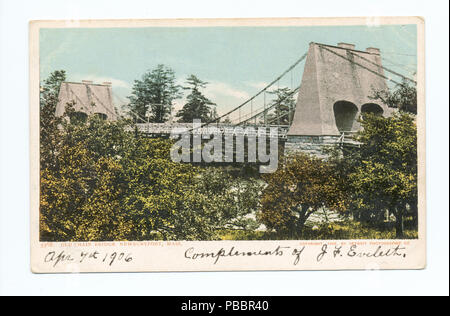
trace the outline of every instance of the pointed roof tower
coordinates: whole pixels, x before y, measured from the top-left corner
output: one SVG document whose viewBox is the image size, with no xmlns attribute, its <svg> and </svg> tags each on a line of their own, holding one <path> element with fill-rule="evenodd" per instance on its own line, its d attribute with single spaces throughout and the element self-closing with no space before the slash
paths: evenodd
<svg viewBox="0 0 450 316">
<path fill-rule="evenodd" d="M 67 103 L 74 102 L 74 107 L 76 112 L 84 113 L 88 115 L 97 114 L 110 121 L 117 120 L 117 113 L 116 113 L 112 98 L 112 94 L 111 83 L 106 82 L 102 84 L 95 84 L 91 81 L 84 80 L 80 83 L 76 82 L 63 82 L 60 87 L 59 96 L 59 101 L 56 108 L 56 116 L 63 116 L 64 114 Z"/>
<path fill-rule="evenodd" d="M 381 62 L 380 50 L 373 48 L 369 48 L 365 51 L 355 50 L 355 46 L 351 44 L 341 43 L 337 46 L 333 46 L 315 43 L 311 43 L 309 49 L 305 66 L 293 121 L 287 136 L 334 136 L 346 131 L 354 131 L 359 129 L 358 117 L 360 113 L 367 111 L 382 115 L 389 115 L 390 109 L 384 104 L 375 101 L 369 98 L 373 94 L 373 90 L 388 90 Z"/>
</svg>

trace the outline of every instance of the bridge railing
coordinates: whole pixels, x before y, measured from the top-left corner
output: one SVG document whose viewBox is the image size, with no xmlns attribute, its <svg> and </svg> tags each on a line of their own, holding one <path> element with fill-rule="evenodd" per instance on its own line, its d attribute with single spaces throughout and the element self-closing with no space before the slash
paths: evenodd
<svg viewBox="0 0 450 316">
<path fill-rule="evenodd" d="M 360 144 L 355 138 L 357 131 L 343 131 L 342 133 L 341 131 L 341 135 L 339 138 L 336 142 L 337 143 L 341 145 L 347 144 L 346 145 L 360 146 Z"/>
<path fill-rule="evenodd" d="M 239 136 L 259 136 L 274 137 L 270 130 L 276 127 L 278 132 L 276 136 L 278 138 L 286 138 L 289 127 L 288 125 L 250 125 L 238 126 L 221 123 L 216 123 L 203 127 L 198 128 L 191 123 L 174 123 L 170 124 L 166 123 L 138 123 L 136 125 L 139 131 L 146 134 L 153 135 L 159 134 L 164 135 L 169 135 L 174 132 L 176 133 L 180 133 L 184 131 L 188 131 L 193 134 L 219 134 Z"/>
</svg>

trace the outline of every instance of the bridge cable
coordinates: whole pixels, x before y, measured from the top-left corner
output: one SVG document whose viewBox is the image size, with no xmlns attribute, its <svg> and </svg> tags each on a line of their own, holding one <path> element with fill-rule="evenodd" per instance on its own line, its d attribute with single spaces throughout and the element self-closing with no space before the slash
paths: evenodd
<svg viewBox="0 0 450 316">
<path fill-rule="evenodd" d="M 398 85 L 403 85 L 395 80 L 394 80 L 375 71 L 374 71 L 367 67 L 352 60 L 333 51 L 321 45 L 319 45 L 320 47 L 329 52 L 354 64 L 376 75 L 394 83 Z"/>
<path fill-rule="evenodd" d="M 284 113 L 284 114 L 279 116 L 275 118 L 272 118 L 269 122 L 269 123 L 273 123 L 276 119 L 277 120 L 279 121 L 280 119 L 285 117 L 286 116 L 290 114 L 289 111 L 288 113 Z M 278 124 L 280 127 L 281 125 L 279 123 L 278 121 Z"/>
<path fill-rule="evenodd" d="M 91 90 L 91 94 L 96 98 L 106 111 L 113 115 L 113 117 L 116 117 L 117 115 L 117 113 L 112 112 L 100 99 L 96 94 L 95 92 Z"/>
<path fill-rule="evenodd" d="M 383 52 L 383 54 L 394 55 L 404 56 L 413 57 L 417 57 L 417 55 L 409 54 L 400 53 L 392 52 Z"/>
<path fill-rule="evenodd" d="M 374 65 L 382 68 L 389 72 L 393 73 L 393 74 L 398 76 L 415 84 L 417 84 L 418 83 L 414 80 L 402 75 L 403 74 L 401 74 L 381 65 L 377 64 L 370 60 L 364 57 L 357 54 L 354 54 L 353 52 L 349 52 L 354 56 L 356 56 Z"/>
<path fill-rule="evenodd" d="M 253 119 L 257 119 L 255 118 L 258 117 L 262 114 L 264 114 L 273 108 L 278 104 L 279 104 L 285 100 L 289 97 L 293 95 L 299 91 L 300 87 L 300 86 L 298 87 L 290 92 L 291 93 L 286 94 L 285 97 L 279 100 L 267 108 L 262 111 L 243 121 L 238 123 L 237 125 L 241 125 Z"/>
<path fill-rule="evenodd" d="M 406 71 L 410 74 L 414 75 L 417 71 L 417 67 L 410 66 L 403 64 L 402 64 L 395 62 L 388 58 L 384 57 L 382 57 L 382 59 L 390 64 L 398 67 L 401 68 Z"/>
<path fill-rule="evenodd" d="M 79 96 L 70 88 L 69 89 L 72 93 L 80 102 L 82 106 L 86 107 L 87 110 L 93 106 L 86 106 Z M 96 95 L 96 94 L 91 91 L 91 94 L 95 96 L 100 103 L 104 108 L 106 110 L 114 116 L 118 115 L 116 114 L 118 113 L 114 113 L 105 106 Z"/>
<path fill-rule="evenodd" d="M 266 125 L 266 112 L 267 114 L 266 109 L 266 91 L 264 91 L 264 116 L 263 121 L 264 119 L 264 125 Z"/>
<path fill-rule="evenodd" d="M 308 52 L 307 52 L 303 55 L 293 64 L 285 71 L 279 76 L 266 86 L 257 93 L 247 100 L 235 108 L 228 112 L 215 119 L 203 124 L 200 126 L 192 129 L 191 131 L 194 129 L 201 128 L 210 124 L 215 123 L 219 121 L 224 117 L 225 117 L 246 105 L 268 89 L 290 71 L 293 69 L 308 56 Z"/>
<path fill-rule="evenodd" d="M 148 123 L 147 120 L 143 119 L 140 115 L 135 112 L 128 107 L 127 111 L 132 113 L 135 117 L 135 118 L 140 120 L 144 123 Z M 113 96 L 114 96 L 120 101 L 124 104 L 121 105 L 127 105 L 127 102 L 123 102 L 125 101 L 118 96 L 118 95 L 113 92 Z"/>
</svg>

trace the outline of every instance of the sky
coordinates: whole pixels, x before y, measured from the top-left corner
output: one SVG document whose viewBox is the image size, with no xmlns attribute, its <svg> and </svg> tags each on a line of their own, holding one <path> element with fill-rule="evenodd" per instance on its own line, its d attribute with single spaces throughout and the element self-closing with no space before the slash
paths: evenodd
<svg viewBox="0 0 450 316">
<path fill-rule="evenodd" d="M 173 69 L 179 84 L 183 85 L 187 77 L 192 74 L 209 83 L 203 91 L 207 97 L 217 104 L 217 111 L 221 114 L 238 105 L 253 95 L 283 72 L 307 51 L 310 42 L 314 42 L 332 45 L 342 42 L 356 44 L 356 49 L 364 50 L 368 47 L 380 47 L 384 66 L 413 78 L 416 67 L 417 38 L 415 25 L 366 26 L 304 26 L 282 27 L 183 27 L 105 28 L 82 28 L 40 29 L 40 76 L 42 80 L 55 70 L 65 70 L 67 74 L 67 81 L 91 80 L 98 84 L 107 81 L 112 82 L 114 99 L 117 106 L 127 102 L 134 80 L 140 79 L 145 72 L 153 69 L 159 64 L 163 64 Z M 280 81 L 279 86 L 296 87 L 301 83 L 304 61 Z M 181 109 L 186 96 L 175 101 L 175 110 Z M 255 109 L 263 105 L 262 95 L 254 104 Z"/>
</svg>

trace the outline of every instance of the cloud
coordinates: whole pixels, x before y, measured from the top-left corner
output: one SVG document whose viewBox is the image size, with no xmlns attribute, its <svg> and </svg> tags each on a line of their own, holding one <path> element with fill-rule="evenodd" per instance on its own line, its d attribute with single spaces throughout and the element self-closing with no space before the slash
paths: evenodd
<svg viewBox="0 0 450 316">
<path fill-rule="evenodd" d="M 207 83 L 206 88 L 202 89 L 202 93 L 209 99 L 217 105 L 217 110 L 220 114 L 225 112 L 238 105 L 251 97 L 249 92 L 232 86 L 231 84 L 219 81 L 205 79 Z M 181 109 L 186 102 L 186 98 L 189 93 L 189 90 L 183 90 L 183 97 L 174 101 L 174 111 L 175 113 Z M 176 84 L 186 87 L 186 80 L 187 76 L 182 75 L 176 80 Z"/>
<path fill-rule="evenodd" d="M 258 90 L 262 90 L 263 89 L 269 85 L 269 83 L 265 82 L 245 82 L 246 85 L 253 88 Z M 280 83 L 275 82 L 268 90 L 269 91 L 273 91 L 279 88 L 290 88 L 289 86 L 283 83 L 279 82 Z"/>
<path fill-rule="evenodd" d="M 245 82 L 246 85 L 253 88 L 260 90 L 266 87 L 269 84 L 266 82 Z"/>
<path fill-rule="evenodd" d="M 211 81 L 208 85 L 204 92 L 206 96 L 212 99 L 216 98 L 225 97 L 232 98 L 240 100 L 244 100 L 250 98 L 250 94 L 246 91 L 239 89 L 235 88 L 228 84 L 223 82 L 217 82 Z"/>
</svg>

